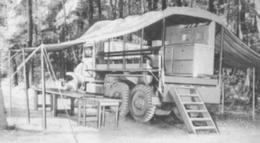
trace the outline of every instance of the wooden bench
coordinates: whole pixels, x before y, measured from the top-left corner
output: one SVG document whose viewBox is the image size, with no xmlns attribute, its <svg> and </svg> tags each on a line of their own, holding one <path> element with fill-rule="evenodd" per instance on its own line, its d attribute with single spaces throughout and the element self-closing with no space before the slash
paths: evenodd
<svg viewBox="0 0 260 143">
<path fill-rule="evenodd" d="M 58 113 L 63 111 L 58 109 L 58 99 L 69 99 L 70 101 L 70 109 L 69 111 L 70 115 L 74 115 L 74 110 L 75 106 L 74 103 L 75 99 L 77 99 L 85 97 L 94 97 L 99 96 L 101 95 L 96 95 L 93 93 L 82 92 L 70 91 L 62 89 L 52 88 L 47 88 L 45 92 L 46 94 L 50 95 L 51 98 L 50 105 L 45 106 L 48 107 L 50 107 L 52 111 L 54 116 L 57 116 Z M 38 107 L 42 107 L 42 105 L 39 105 L 38 100 L 38 95 L 42 93 L 42 89 L 40 88 L 34 88 L 35 93 L 34 106 L 34 107 L 37 111 Z"/>
</svg>

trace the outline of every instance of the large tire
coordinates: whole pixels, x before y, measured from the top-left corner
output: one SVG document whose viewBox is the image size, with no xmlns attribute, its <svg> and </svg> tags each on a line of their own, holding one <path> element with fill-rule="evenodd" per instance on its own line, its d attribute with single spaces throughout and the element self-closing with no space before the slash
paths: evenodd
<svg viewBox="0 0 260 143">
<path fill-rule="evenodd" d="M 136 85 L 132 91 L 131 90 L 131 94 L 129 102 L 129 107 L 131 115 L 136 121 L 143 122 L 148 122 L 154 116 L 155 110 L 155 105 L 152 104 L 153 89 L 151 87 L 144 85 Z"/>
<path fill-rule="evenodd" d="M 111 87 L 109 90 L 108 89 L 106 95 L 112 98 L 121 99 L 121 103 L 119 108 L 120 112 L 120 116 L 124 117 L 125 116 L 129 113 L 128 101 L 129 99 L 129 86 L 127 84 L 120 82 L 115 82 Z"/>
</svg>

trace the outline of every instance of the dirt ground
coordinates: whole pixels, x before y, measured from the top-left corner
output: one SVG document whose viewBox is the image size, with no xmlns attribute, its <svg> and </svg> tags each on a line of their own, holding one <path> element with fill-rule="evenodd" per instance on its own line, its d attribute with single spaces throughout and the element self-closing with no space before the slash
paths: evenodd
<svg viewBox="0 0 260 143">
<path fill-rule="evenodd" d="M 41 110 L 37 111 L 31 110 L 31 122 L 29 125 L 26 119 L 25 100 L 22 85 L 13 88 L 13 105 L 12 103 L 13 111 L 12 116 L 7 117 L 9 125 L 14 125 L 16 129 L 10 130 L 0 131 L 0 143 L 34 143 L 36 142 L 41 143 L 45 142 L 54 143 L 77 143 L 75 142 L 84 143 L 88 142 L 95 143 L 140 143 L 138 142 L 147 143 L 167 142 L 188 143 L 198 143 L 196 142 L 205 143 L 251 143 L 259 143 L 260 137 L 260 116 L 258 112 L 256 121 L 252 121 L 250 115 L 250 111 L 242 115 L 230 114 L 223 116 L 217 116 L 215 117 L 220 133 L 218 134 L 202 134 L 198 135 L 190 134 L 186 131 L 185 127 L 182 123 L 176 122 L 167 118 L 157 118 L 149 123 L 144 124 L 136 122 L 129 117 L 120 120 L 119 128 L 115 128 L 113 121 L 113 114 L 109 113 L 107 118 L 106 127 L 101 129 L 97 129 L 94 122 L 89 122 L 86 127 L 77 125 L 76 116 L 68 118 L 63 114 L 59 114 L 59 117 L 54 117 L 47 111 L 47 130 L 43 131 L 42 127 Z M 5 98 L 5 105 L 8 112 L 9 105 L 9 101 L 7 81 L 3 81 L 2 85 Z M 32 97 L 30 97 L 30 108 L 32 108 Z"/>
</svg>

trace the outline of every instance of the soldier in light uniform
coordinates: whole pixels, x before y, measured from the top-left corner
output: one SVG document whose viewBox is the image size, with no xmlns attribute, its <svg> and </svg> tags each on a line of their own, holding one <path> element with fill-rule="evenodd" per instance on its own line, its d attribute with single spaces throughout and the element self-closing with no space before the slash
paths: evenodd
<svg viewBox="0 0 260 143">
<path fill-rule="evenodd" d="M 68 72 L 65 74 L 73 77 L 73 79 L 65 84 L 65 89 L 72 90 L 78 90 L 81 86 L 83 89 L 83 90 L 85 89 L 84 84 L 85 82 L 89 82 L 93 80 L 94 80 L 94 75 L 92 69 L 93 71 L 93 59 L 92 55 L 93 55 L 92 47 L 86 47 L 85 49 L 84 47 L 83 60 L 80 64 L 76 65 L 78 66 L 74 69 L 74 72 Z"/>
</svg>

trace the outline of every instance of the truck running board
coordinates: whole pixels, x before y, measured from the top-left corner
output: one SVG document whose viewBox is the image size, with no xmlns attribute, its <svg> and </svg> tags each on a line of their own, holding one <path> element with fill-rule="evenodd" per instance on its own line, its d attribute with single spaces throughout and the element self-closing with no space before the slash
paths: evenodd
<svg viewBox="0 0 260 143">
<path fill-rule="evenodd" d="M 169 86 L 169 91 L 174 100 L 179 111 L 189 132 L 193 133 L 208 132 L 213 132 L 217 133 L 219 132 L 217 127 L 211 116 L 208 111 L 203 101 L 200 96 L 200 95 L 198 91 L 195 87 L 191 86 L 181 86 L 177 85 L 175 86 Z"/>
</svg>

